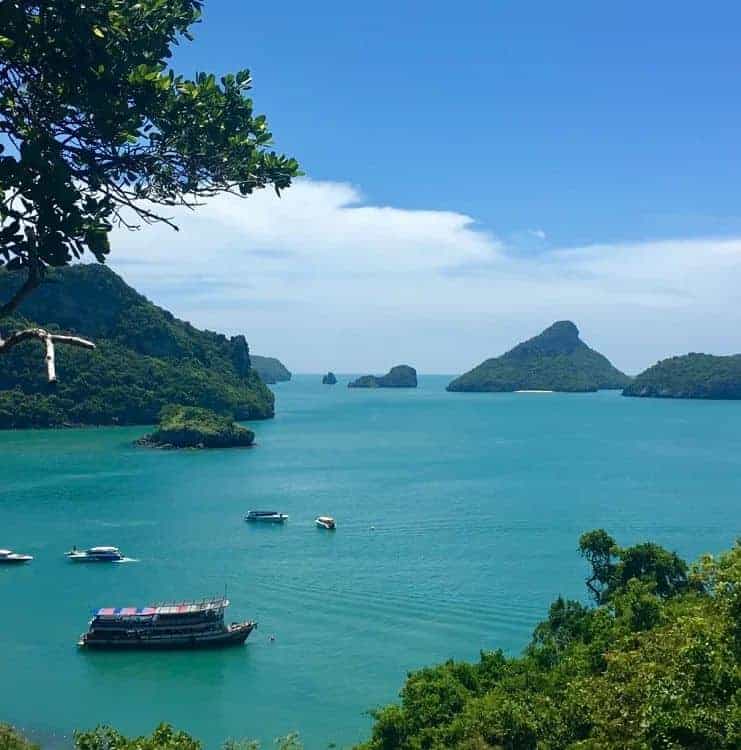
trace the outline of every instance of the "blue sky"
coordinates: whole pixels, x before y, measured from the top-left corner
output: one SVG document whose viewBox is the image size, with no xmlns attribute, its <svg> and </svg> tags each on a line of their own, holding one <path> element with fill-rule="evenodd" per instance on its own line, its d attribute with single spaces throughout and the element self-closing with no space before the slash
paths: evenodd
<svg viewBox="0 0 741 750">
<path fill-rule="evenodd" d="M 148 242 L 165 243 L 164 235 L 121 239 L 121 270 L 154 298 L 198 323 L 233 332 L 244 330 L 256 351 L 280 356 L 296 370 L 382 370 L 401 357 L 427 371 L 458 372 L 532 334 L 554 319 L 573 316 L 592 343 L 632 372 L 668 354 L 691 350 L 726 352 L 741 350 L 737 313 L 729 312 L 741 275 L 735 240 L 741 237 L 741 100 L 740 5 L 723 2 L 502 2 L 250 3 L 208 0 L 194 42 L 178 49 L 174 65 L 189 74 L 201 69 L 221 73 L 247 67 L 253 71 L 256 109 L 267 114 L 280 149 L 298 157 L 308 174 L 302 193 L 271 216 L 264 199 L 234 210 L 244 222 L 223 232 L 208 206 L 192 234 L 208 231 L 208 243 L 244 251 L 242 298 L 232 279 L 207 274 L 211 296 L 156 267 L 137 271 L 136 253 Z M 331 207 L 321 228 L 337 247 L 329 256 L 318 230 L 312 247 L 305 243 L 306 224 L 298 220 L 295 237 L 284 230 L 287 210 L 325 212 L 317 204 Z M 405 225 L 405 241 L 392 248 L 384 208 Z M 244 260 L 257 251 L 275 260 L 268 269 Z M 281 221 L 282 227 L 252 235 L 253 220 L 261 226 Z M 376 207 L 353 215 L 348 229 L 348 207 Z M 473 245 L 453 258 L 446 247 Z M 407 263 L 405 246 L 423 263 Z M 346 327 L 356 301 L 356 323 Z M 367 267 L 380 242 L 378 262 Z M 311 336 L 312 347 L 296 341 Z"/>
</svg>

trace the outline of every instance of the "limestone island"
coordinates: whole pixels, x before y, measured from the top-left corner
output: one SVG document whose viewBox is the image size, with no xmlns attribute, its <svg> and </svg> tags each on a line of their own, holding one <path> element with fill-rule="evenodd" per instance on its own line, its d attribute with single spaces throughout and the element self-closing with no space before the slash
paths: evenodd
<svg viewBox="0 0 741 750">
<path fill-rule="evenodd" d="M 44 367 L 39 367 L 40 347 L 32 342 L 23 343 L 0 356 L 0 429 L 13 429 L 97 425 L 150 425 L 156 422 L 161 409 L 169 404 L 201 406 L 232 416 L 236 420 L 268 419 L 274 416 L 274 395 L 252 366 L 248 343 L 243 335 L 228 336 L 198 328 L 157 306 L 125 283 L 123 279 L 104 265 L 93 263 L 46 270 L 43 284 L 22 302 L 16 314 L 0 320 L 0 338 L 27 327 L 41 327 L 52 332 L 67 333 L 90 339 L 96 344 L 95 351 L 59 346 L 55 355 L 59 381 L 50 389 Z M 0 268 L 0 299 L 10 299 L 24 283 L 24 273 Z"/>
<path fill-rule="evenodd" d="M 322 380 L 322 384 L 329 385 L 334 385 L 337 383 L 337 379 L 335 375 L 331 370 L 325 375 L 323 376 Z"/>
<path fill-rule="evenodd" d="M 623 396 L 689 399 L 705 399 L 728 400 L 741 399 L 741 355 L 717 356 L 699 353 L 690 353 L 682 356 L 677 356 L 660 361 L 637 376 L 623 391 Z"/>
<path fill-rule="evenodd" d="M 572 321 L 558 321 L 536 336 L 519 344 L 501 356 L 489 359 L 451 382 L 447 387 L 448 391 L 469 392 L 557 391 L 562 392 L 592 392 L 602 389 L 624 389 L 630 382 L 630 378 L 612 365 L 608 359 L 588 346 L 580 339 L 577 326 Z"/>
<path fill-rule="evenodd" d="M 415 369 L 407 365 L 398 365 L 393 367 L 386 375 L 380 376 L 366 375 L 348 383 L 348 387 L 353 388 L 417 388 L 417 374 Z"/>
<path fill-rule="evenodd" d="M 170 405 L 162 409 L 156 431 L 136 441 L 137 445 L 148 447 L 171 448 L 206 448 L 249 447 L 254 443 L 255 433 L 236 424 L 231 418 L 201 407 Z"/>
<path fill-rule="evenodd" d="M 257 373 L 265 384 L 274 384 L 280 382 L 286 382 L 291 380 L 292 374 L 279 359 L 272 357 L 267 357 L 251 354 L 250 357 L 252 367 Z"/>
</svg>

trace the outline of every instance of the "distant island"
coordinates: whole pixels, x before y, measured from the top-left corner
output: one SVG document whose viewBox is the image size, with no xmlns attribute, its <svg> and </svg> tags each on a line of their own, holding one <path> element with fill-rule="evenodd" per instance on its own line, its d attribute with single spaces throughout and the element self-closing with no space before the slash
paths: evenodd
<svg viewBox="0 0 741 750">
<path fill-rule="evenodd" d="M 292 374 L 281 361 L 273 357 L 267 357 L 251 354 L 250 356 L 252 368 L 256 371 L 264 383 L 269 384 L 273 384 L 279 382 L 291 381 Z"/>
<path fill-rule="evenodd" d="M 536 336 L 519 344 L 501 356 L 489 359 L 452 381 L 447 387 L 447 391 L 484 392 L 510 392 L 520 390 L 574 392 L 591 392 L 603 389 L 623 389 L 630 383 L 630 378 L 614 367 L 606 357 L 590 348 L 580 339 L 577 326 L 572 321 L 558 321 Z"/>
<path fill-rule="evenodd" d="M 248 344 L 244 336 L 227 337 L 217 333 L 199 330 L 148 301 L 106 266 L 93 264 L 48 270 L 46 281 L 23 302 L 17 316 L 1 320 L 2 334 L 36 324 L 53 331 L 71 332 L 95 341 L 95 351 L 58 346 L 57 357 L 58 383 L 50 387 L 39 361 L 43 354 L 36 343 L 23 343 L 4 355 L 0 364 L 0 428 L 50 427 L 68 425 L 154 424 L 162 407 L 173 403 L 205 407 L 241 420 L 271 418 L 274 414 L 274 396 L 252 367 Z M 0 270 L 0 299 L 8 299 L 22 282 L 21 274 Z"/>
<path fill-rule="evenodd" d="M 348 383 L 348 387 L 353 388 L 417 388 L 417 374 L 415 369 L 407 365 L 398 365 L 393 367 L 386 375 L 380 376 L 366 375 Z"/>
<path fill-rule="evenodd" d="M 719 356 L 696 353 L 692 353 L 663 360 L 637 376 L 623 391 L 624 396 L 690 399 L 715 399 L 722 400 L 741 399 L 741 355 Z"/>
<path fill-rule="evenodd" d="M 322 384 L 329 385 L 334 385 L 337 383 L 337 379 L 335 375 L 331 370 L 325 375 L 323 376 L 322 380 Z"/>
<path fill-rule="evenodd" d="M 163 408 L 156 431 L 137 441 L 138 445 L 148 447 L 175 448 L 210 448 L 247 447 L 253 445 L 255 434 L 250 430 L 235 424 L 231 418 L 217 414 L 211 410 L 198 407 L 171 405 Z"/>
</svg>

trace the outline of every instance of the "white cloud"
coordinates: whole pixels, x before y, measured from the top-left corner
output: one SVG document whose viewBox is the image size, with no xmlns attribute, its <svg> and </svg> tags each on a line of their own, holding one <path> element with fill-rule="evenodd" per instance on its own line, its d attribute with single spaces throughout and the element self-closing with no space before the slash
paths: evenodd
<svg viewBox="0 0 741 750">
<path fill-rule="evenodd" d="M 556 319 L 573 318 L 587 340 L 624 368 L 633 372 L 668 354 L 696 350 L 725 352 L 741 350 L 741 319 L 736 293 L 741 281 L 741 239 L 672 240 L 556 249 L 530 256 L 509 252 L 507 246 L 465 214 L 432 210 L 418 211 L 366 204 L 359 190 L 347 184 L 302 180 L 279 199 L 265 190 L 245 200 L 223 195 L 194 213 L 181 211 L 175 217 L 182 231 L 176 233 L 164 226 L 144 227 L 141 232 L 116 231 L 113 240 L 113 265 L 127 280 L 159 303 L 193 323 L 230 333 L 245 332 L 255 352 L 279 356 L 296 371 L 378 371 L 403 360 L 427 372 L 457 372 L 502 351 Z M 543 230 L 527 230 L 539 239 L 546 239 Z"/>
</svg>

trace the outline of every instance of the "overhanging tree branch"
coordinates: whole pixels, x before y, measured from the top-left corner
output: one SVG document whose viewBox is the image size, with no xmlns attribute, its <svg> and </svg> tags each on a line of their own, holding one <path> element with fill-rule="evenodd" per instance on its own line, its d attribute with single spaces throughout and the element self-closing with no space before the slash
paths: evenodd
<svg viewBox="0 0 741 750">
<path fill-rule="evenodd" d="M 88 349 L 95 349 L 95 344 L 89 340 L 74 336 L 63 334 L 53 334 L 41 328 L 31 328 L 13 333 L 6 339 L 0 338 L 0 354 L 5 353 L 15 346 L 26 340 L 39 339 L 45 343 L 45 356 L 47 367 L 48 383 L 56 383 L 55 354 L 54 344 L 58 343 L 70 345 Z"/>
</svg>

